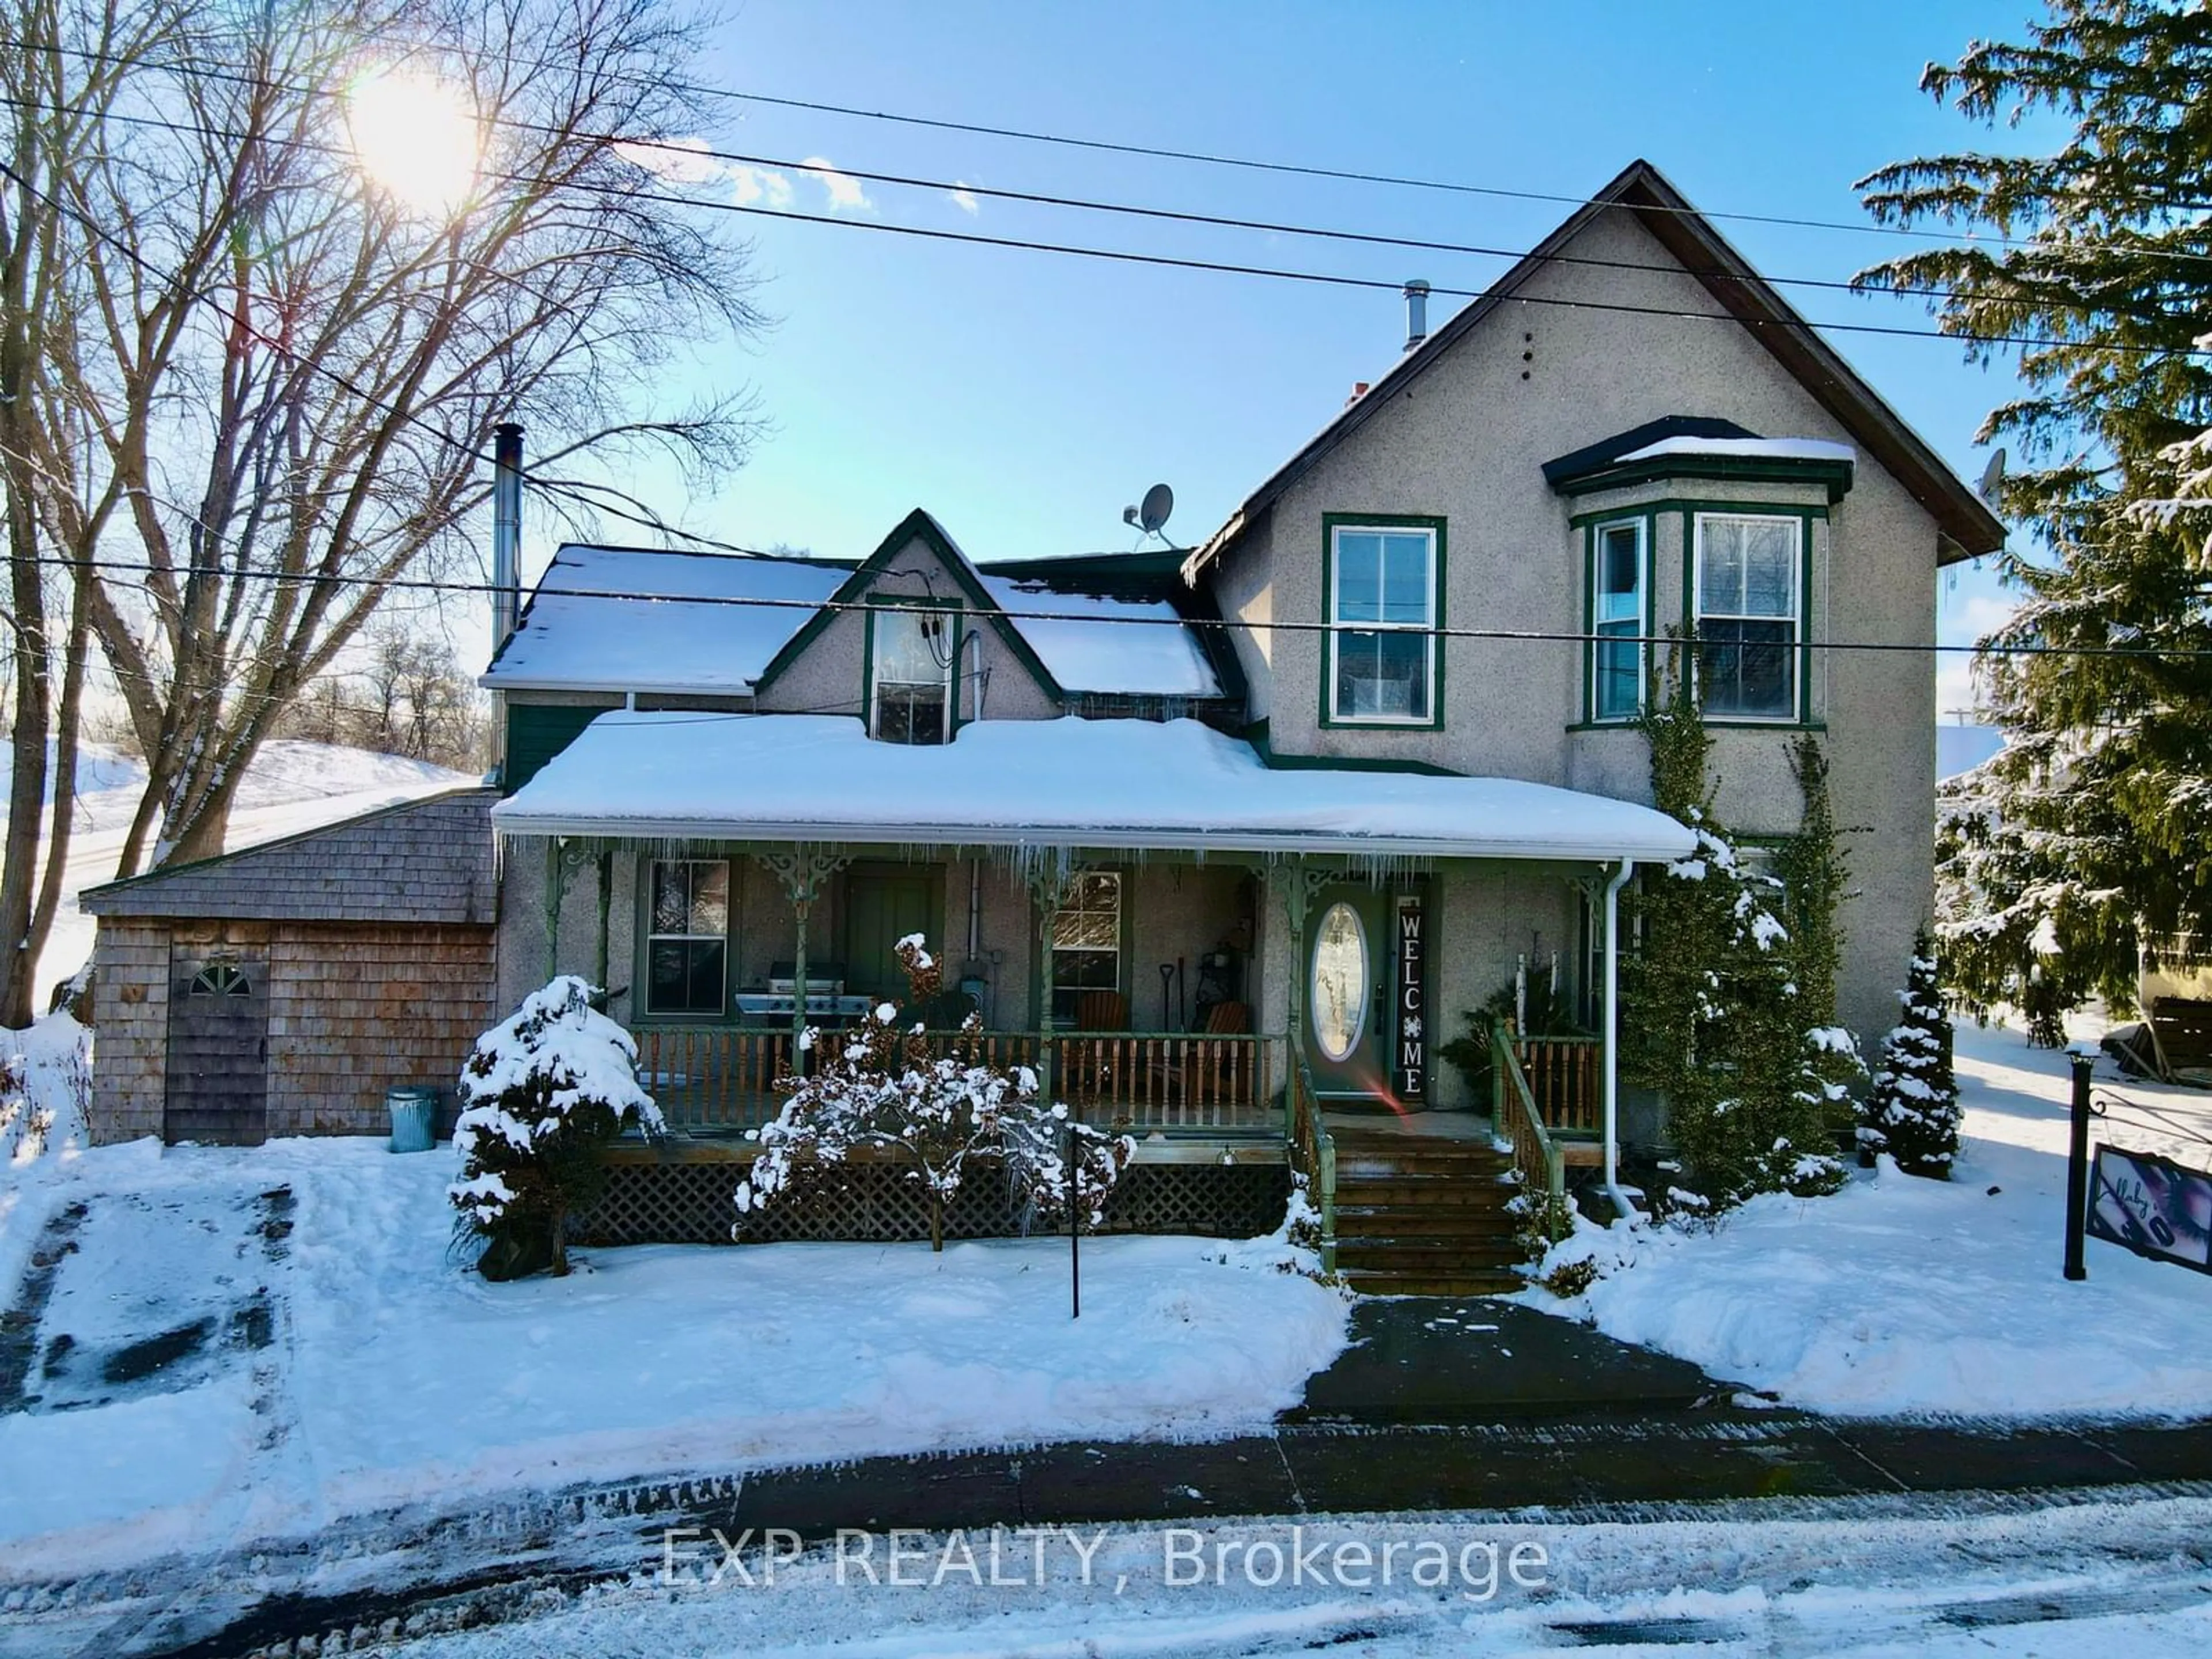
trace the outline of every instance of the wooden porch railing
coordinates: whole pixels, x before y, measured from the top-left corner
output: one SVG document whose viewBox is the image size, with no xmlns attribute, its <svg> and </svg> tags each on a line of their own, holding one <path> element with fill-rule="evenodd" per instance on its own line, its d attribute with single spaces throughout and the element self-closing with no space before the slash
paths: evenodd
<svg viewBox="0 0 2212 1659">
<path fill-rule="evenodd" d="M 1054 1092 L 1089 1122 L 1141 1133 L 1267 1128 L 1283 1039 L 1254 1035 L 1066 1032 L 1051 1036 Z M 758 1128 L 781 1109 L 773 1084 L 787 1067 L 793 1038 L 787 1030 L 647 1026 L 635 1030 L 641 1082 L 660 1105 L 672 1127 L 692 1132 Z M 979 1038 L 980 1058 L 994 1066 L 1036 1066 L 1040 1038 L 1035 1032 L 985 1032 Z M 932 1047 L 942 1050 L 956 1034 L 932 1033 Z"/>
<path fill-rule="evenodd" d="M 1496 1132 L 1511 1141 L 1516 1166 L 1523 1178 L 1525 1195 L 1537 1208 L 1534 1219 L 1547 1238 L 1555 1241 L 1565 1236 L 1570 1224 L 1565 1194 L 1564 1158 L 1547 1128 L 1507 1027 L 1501 1020 L 1492 1027 L 1492 1122 Z"/>
<path fill-rule="evenodd" d="M 1335 1220 L 1336 1157 L 1333 1139 L 1321 1113 L 1307 1066 L 1300 1060 L 1290 1066 L 1285 1094 L 1285 1133 L 1294 1168 L 1307 1179 L 1309 1198 L 1319 1216 L 1322 1235 L 1319 1251 L 1324 1273 L 1335 1271 L 1337 1243 Z"/>
<path fill-rule="evenodd" d="M 1541 1121 L 1550 1130 L 1576 1136 L 1594 1136 L 1601 1133 L 1600 1038 L 1586 1036 L 1517 1037 L 1514 1045 L 1516 1056 Z"/>
</svg>

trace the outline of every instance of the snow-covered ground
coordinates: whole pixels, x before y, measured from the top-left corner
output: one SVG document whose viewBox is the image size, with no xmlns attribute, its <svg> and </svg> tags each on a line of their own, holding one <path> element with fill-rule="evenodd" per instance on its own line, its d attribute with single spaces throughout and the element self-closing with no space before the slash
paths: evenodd
<svg viewBox="0 0 2212 1659">
<path fill-rule="evenodd" d="M 265 742 L 240 783 L 227 843 L 233 850 L 313 828 L 387 805 L 474 782 L 476 778 L 426 763 L 342 746 L 285 739 Z M 94 919 L 78 913 L 74 900 L 79 890 L 112 879 L 145 781 L 144 765 L 106 745 L 87 743 L 82 748 L 65 893 L 37 974 L 41 1007 L 48 988 L 73 972 L 90 955 Z M 0 752 L 0 790 L 10 772 L 7 756 Z"/>
<path fill-rule="evenodd" d="M 1852 1656 L 1856 1659 L 2035 1656 L 2042 1659 L 2201 1653 L 2212 1636 L 2212 1578 L 2205 1566 L 2212 1501 L 2144 1496 L 2057 1507 L 1861 1504 L 1724 1505 L 1680 1519 L 1581 1524 L 1480 1515 L 1265 1518 L 1191 1526 L 901 1535 L 898 1578 L 891 1577 L 890 1535 L 849 1539 L 766 1569 L 762 1540 L 749 1540 L 732 1571 L 712 1537 L 670 1540 L 631 1572 L 571 1596 L 549 1589 L 499 1608 L 500 1623 L 404 1639 L 351 1631 L 342 1650 L 428 1659 L 1210 1659 L 1321 1652 L 1358 1659 L 1476 1659 L 1571 1650 L 1619 1656 Z"/>
<path fill-rule="evenodd" d="M 1167 1237 L 1103 1237 L 1085 1243 L 1081 1321 L 1070 1321 L 1066 1241 L 1046 1238 L 953 1245 L 658 1247 L 580 1252 L 575 1275 L 494 1286 L 450 1259 L 452 1151 L 395 1157 L 374 1140 L 322 1139 L 245 1149 L 161 1149 L 149 1141 L 40 1161 L 0 1190 L 0 1267 L 22 1266 L 38 1239 L 70 1245 L 51 1277 L 25 1409 L 0 1405 L 0 1528 L 11 1571 L 60 1571 L 313 1530 L 344 1515 L 393 1504 L 675 1470 L 717 1470 L 1060 1437 L 1214 1436 L 1267 1424 L 1343 1346 L 1348 1316 L 1342 1295 L 1281 1267 L 1288 1247 Z M 175 1351 L 143 1376 L 150 1338 Z"/>
<path fill-rule="evenodd" d="M 1587 1228 L 1554 1253 L 1559 1260 L 1593 1255 L 1610 1265 L 1589 1292 L 1571 1303 L 1531 1291 L 1531 1304 L 1592 1321 L 1609 1335 L 1664 1350 L 1799 1406 L 1838 1413 L 2202 1414 L 2212 1410 L 2212 1278 L 2090 1240 L 2086 1282 L 2067 1283 L 2061 1274 L 2070 1082 L 2064 1054 L 2029 1048 L 2019 1030 L 1963 1025 L 1958 1031 L 1956 1070 L 1966 1118 L 1956 1177 L 1948 1184 L 1902 1175 L 1887 1164 L 1828 1199 L 1760 1198 L 1706 1232 L 1638 1227 Z M 2212 1092 L 2124 1081 L 2100 1060 L 2099 1091 L 2136 1103 L 2095 1128 L 2098 1139 L 2212 1169 Z"/>
</svg>

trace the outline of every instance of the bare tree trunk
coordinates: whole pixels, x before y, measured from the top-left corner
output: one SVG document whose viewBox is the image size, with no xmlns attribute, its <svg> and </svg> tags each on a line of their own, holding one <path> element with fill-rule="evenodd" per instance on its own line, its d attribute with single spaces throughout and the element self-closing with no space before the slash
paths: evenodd
<svg viewBox="0 0 2212 1659">
<path fill-rule="evenodd" d="M 31 1023 L 35 963 L 42 941 L 33 929 L 33 905 L 45 802 L 52 708 L 46 589 L 35 502 L 37 480 L 26 431 L 31 416 L 28 393 L 36 351 L 30 295 L 40 237 L 33 201 L 28 190 L 16 187 L 0 216 L 0 483 L 4 485 L 15 690 L 5 856 L 0 860 L 0 1028 L 21 1028 Z M 34 167 L 34 141 L 19 134 L 13 155 L 19 173 Z"/>
<path fill-rule="evenodd" d="M 74 586 L 60 700 L 54 726 L 57 738 L 52 792 L 52 800 L 46 848 L 43 878 L 31 918 L 29 935 L 34 945 L 28 973 L 35 977 L 37 955 L 51 935 L 66 878 L 66 864 L 73 830 L 83 689 L 90 643 L 86 586 L 79 582 Z"/>
</svg>

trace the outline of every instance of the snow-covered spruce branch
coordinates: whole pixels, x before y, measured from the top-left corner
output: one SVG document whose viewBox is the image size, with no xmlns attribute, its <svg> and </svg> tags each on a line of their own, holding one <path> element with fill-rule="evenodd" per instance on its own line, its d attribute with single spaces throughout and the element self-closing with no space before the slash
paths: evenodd
<svg viewBox="0 0 2212 1659">
<path fill-rule="evenodd" d="M 589 1206 L 605 1182 L 597 1152 L 632 1121 L 655 1135 L 665 1127 L 659 1107 L 637 1082 L 635 1043 L 621 1027 L 591 1006 L 594 989 L 580 977 L 563 975 L 526 999 L 514 1016 L 480 1036 L 460 1075 L 454 1147 L 463 1158 L 461 1177 L 447 1189 L 464 1233 L 485 1242 L 479 1264 L 488 1278 L 513 1278 L 548 1266 L 556 1275 L 566 1272 L 565 1230 L 568 1215 Z"/>
</svg>

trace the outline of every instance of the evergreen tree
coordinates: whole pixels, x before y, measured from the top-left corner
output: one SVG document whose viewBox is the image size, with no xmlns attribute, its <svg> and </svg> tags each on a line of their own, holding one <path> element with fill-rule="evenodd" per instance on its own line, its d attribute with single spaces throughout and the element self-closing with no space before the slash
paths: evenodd
<svg viewBox="0 0 2212 1659">
<path fill-rule="evenodd" d="M 1750 868 L 1734 838 L 1713 815 L 1705 763 L 1711 742 L 1677 661 L 1641 722 L 1650 747 L 1655 804 L 1695 830 L 1698 847 L 1688 856 L 1649 874 L 1631 907 L 1643 930 L 1643 949 L 1624 963 L 1623 1075 L 1666 1096 L 1670 1132 L 1703 1195 L 1723 1206 L 1765 1190 L 1811 1194 L 1832 1190 L 1844 1179 L 1824 1118 L 1838 1088 L 1825 1074 L 1851 1052 L 1849 1036 L 1832 1031 L 1832 962 L 1826 1012 L 1810 1006 L 1802 990 L 1790 929 L 1780 919 L 1782 882 Z"/>
<path fill-rule="evenodd" d="M 1939 322 L 1984 363 L 2014 349 L 2028 393 L 1995 410 L 1979 435 L 2008 443 L 2021 462 L 2003 482 L 2001 506 L 2032 532 L 2032 545 L 2000 555 L 2002 572 L 2027 602 L 1984 645 L 2093 648 L 2104 655 L 1988 655 L 1980 666 L 1993 711 L 2012 735 L 1972 803 L 1946 826 L 1941 935 L 1953 982 L 1976 1007 L 2001 1000 L 2041 1010 L 2044 1025 L 2091 994 L 2131 1000 L 2140 948 L 2187 962 L 2212 951 L 2212 841 L 2200 829 L 2212 793 L 2212 357 L 2203 338 L 2212 311 L 2212 217 L 2203 210 L 2212 166 L 2212 12 L 2153 0 L 2057 0 L 2021 45 L 1973 45 L 1955 67 L 1929 66 L 1923 88 L 1986 126 L 2043 110 L 2073 125 L 2054 154 L 2012 156 L 1972 151 L 1896 163 L 1861 181 L 1869 208 L 1885 222 L 1983 232 L 1862 272 L 1868 287 L 1935 291 Z"/>
<path fill-rule="evenodd" d="M 1938 985 L 1938 969 L 1932 939 L 1924 929 L 1917 936 L 1907 987 L 1899 994 L 1904 1018 L 1886 1036 L 1857 1137 L 1867 1155 L 1886 1152 L 1908 1173 L 1948 1180 L 1958 1149 L 1961 1115 L 1953 1070 L 1953 1030 Z"/>
</svg>

